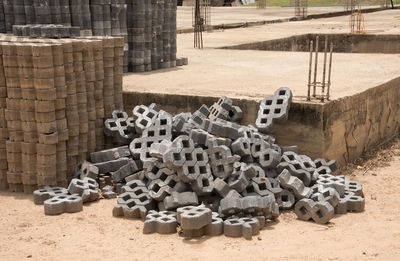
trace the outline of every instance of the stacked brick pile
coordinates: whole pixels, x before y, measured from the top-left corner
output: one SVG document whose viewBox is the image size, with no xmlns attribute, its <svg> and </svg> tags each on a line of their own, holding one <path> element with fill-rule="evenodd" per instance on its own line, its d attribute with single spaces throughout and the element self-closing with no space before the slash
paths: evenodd
<svg viewBox="0 0 400 261">
<path fill-rule="evenodd" d="M 22 36 L 47 37 L 55 38 L 76 36 L 77 32 L 83 36 L 120 36 L 125 38 L 124 71 L 139 72 L 168 68 L 176 66 L 176 0 L 147 1 L 143 0 L 20 0 L 16 1 L 0 0 L 0 33 L 11 33 Z"/>
<path fill-rule="evenodd" d="M 176 67 L 176 0 L 149 1 L 139 0 L 132 0 L 128 2 L 128 19 L 127 23 L 128 29 L 128 42 L 129 48 L 128 59 L 129 71 L 136 72 L 141 72 L 167 68 Z"/>
<path fill-rule="evenodd" d="M 91 39 L 68 39 L 56 40 L 1 36 L 0 41 L 0 99 L 0 187 L 16 191 L 30 192 L 39 187 L 50 185 L 66 186 L 72 177 L 76 165 L 87 158 L 89 153 L 104 148 L 104 140 L 102 129 L 105 113 L 122 107 L 122 74 L 123 38 L 109 37 L 98 37 Z M 112 68 L 111 80 L 107 80 L 104 73 Z"/>
</svg>

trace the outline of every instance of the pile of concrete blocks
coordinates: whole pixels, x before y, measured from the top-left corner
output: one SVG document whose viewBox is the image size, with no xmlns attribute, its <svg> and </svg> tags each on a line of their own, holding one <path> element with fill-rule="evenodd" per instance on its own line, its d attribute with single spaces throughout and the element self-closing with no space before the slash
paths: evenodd
<svg viewBox="0 0 400 261">
<path fill-rule="evenodd" d="M 293 209 L 299 220 L 312 220 L 319 224 L 326 224 L 337 214 L 364 211 L 365 202 L 361 184 L 337 173 L 338 163 L 320 158 L 314 160 L 305 155 L 298 154 L 296 146 L 280 147 L 269 133 L 272 127 L 266 124 L 287 119 L 292 96 L 290 89 L 284 87 L 278 89 L 274 96 L 268 97 L 260 104 L 259 118 L 263 119 L 259 127 L 239 125 L 244 112 L 230 99 L 224 96 L 209 107 L 203 104 L 195 113 L 181 113 L 174 115 L 159 109 L 155 104 L 135 106 L 131 113 L 120 110 L 113 111 L 105 121 L 104 132 L 112 139 L 116 147 L 90 153 L 90 161 L 85 161 L 77 165 L 74 177 L 68 188 L 69 196 L 61 195 L 63 188 L 46 188 L 36 201 L 45 200 L 45 211 L 50 214 L 79 211 L 79 198 L 84 202 L 97 199 L 95 177 L 105 198 L 113 198 L 118 194 L 116 205 L 112 211 L 113 216 L 134 219 L 142 219 L 144 223 L 143 233 L 169 234 L 178 232 L 185 237 L 195 237 L 224 235 L 230 237 L 243 237 L 249 240 L 256 235 L 272 220 L 277 219 L 281 211 Z M 264 113 L 278 107 L 280 112 Z M 48 198 L 48 194 L 52 194 L 54 201 Z"/>
<path fill-rule="evenodd" d="M 12 191 L 23 191 L 31 193 L 35 189 L 46 186 L 66 186 L 75 174 L 75 166 L 87 158 L 91 152 L 104 149 L 103 125 L 105 112 L 110 113 L 115 109 L 122 108 L 122 74 L 123 38 L 111 37 L 91 37 L 87 39 L 40 39 L 10 36 L 0 36 L 0 96 L 1 101 L 0 116 L 0 187 Z M 111 79 L 106 82 L 105 71 L 111 67 Z M 106 94 L 105 89 L 111 90 Z"/>
</svg>

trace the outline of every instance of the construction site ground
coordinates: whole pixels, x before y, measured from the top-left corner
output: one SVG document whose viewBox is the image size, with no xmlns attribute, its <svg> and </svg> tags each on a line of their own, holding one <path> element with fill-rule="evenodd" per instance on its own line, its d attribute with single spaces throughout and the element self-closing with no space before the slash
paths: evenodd
<svg viewBox="0 0 400 261">
<path fill-rule="evenodd" d="M 395 260 L 400 260 L 400 208 L 397 200 L 400 196 L 400 141 L 397 137 L 393 142 L 382 145 L 383 149 L 375 149 L 363 160 L 342 170 L 348 177 L 362 183 L 366 203 L 364 212 L 336 215 L 327 226 L 298 220 L 292 211 L 285 212 L 250 241 L 240 238 L 230 238 L 222 236 L 188 240 L 178 235 L 143 235 L 143 221 L 112 217 L 112 209 L 116 203 L 115 199 L 103 200 L 85 205 L 83 212 L 53 216 L 44 215 L 43 206 L 34 205 L 32 194 L 0 192 L 0 260 L 196 260 Z M 193 48 L 193 34 L 178 34 L 178 56 L 188 57 L 190 65 L 147 73 L 130 74 L 124 77 L 124 91 L 215 96 L 225 95 L 231 97 L 262 98 L 273 93 L 275 89 L 284 86 L 290 87 L 295 96 L 305 96 L 308 70 L 308 53 L 294 52 L 278 52 L 247 50 L 226 50 L 215 48 L 309 33 L 349 33 L 348 16 L 272 24 L 252 27 L 209 32 L 203 34 L 205 49 L 199 50 Z M 333 58 L 332 85 L 332 97 L 336 99 L 358 93 L 388 81 L 399 76 L 400 54 L 357 54 L 335 53 Z M 382 34 L 400 34 L 400 22 L 398 9 L 365 14 L 367 33 Z M 256 8 L 250 11 L 257 18 Z M 235 18 L 233 12 L 226 20 Z"/>
<path fill-rule="evenodd" d="M 350 33 L 348 16 L 338 17 L 272 24 L 243 28 L 224 30 L 217 30 L 203 33 L 204 45 L 204 50 L 193 49 L 193 33 L 178 34 L 178 56 L 188 57 L 191 65 L 145 73 L 130 74 L 124 77 L 124 91 L 194 95 L 218 97 L 224 95 L 234 98 L 263 98 L 267 95 L 271 95 L 278 87 L 285 86 L 291 88 L 295 97 L 307 95 L 307 88 L 309 57 L 309 52 L 287 52 L 248 50 L 238 50 L 216 49 L 221 47 L 282 38 L 310 33 Z M 388 54 L 334 53 L 332 64 L 332 78 L 331 97 L 336 99 L 355 94 L 389 81 L 399 76 L 400 54 Z M 387 10 L 364 14 L 365 18 L 366 34 L 400 34 L 400 25 L 399 10 Z M 323 55 L 320 55 L 319 69 L 321 73 Z"/>
</svg>

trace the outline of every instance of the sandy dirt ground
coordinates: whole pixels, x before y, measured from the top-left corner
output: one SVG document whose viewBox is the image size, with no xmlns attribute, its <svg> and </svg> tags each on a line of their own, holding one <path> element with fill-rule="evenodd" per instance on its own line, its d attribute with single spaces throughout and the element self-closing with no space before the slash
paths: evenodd
<svg viewBox="0 0 400 261">
<path fill-rule="evenodd" d="M 0 192 L 0 260 L 382 260 L 400 260 L 400 208 L 398 199 L 400 195 L 400 143 L 398 139 L 390 148 L 376 154 L 372 159 L 354 166 L 350 166 L 346 172 L 350 178 L 363 183 L 366 202 L 365 212 L 335 216 L 328 225 L 319 225 L 312 222 L 299 221 L 292 212 L 283 213 L 276 222 L 269 223 L 261 233 L 250 241 L 240 238 L 230 238 L 223 236 L 187 240 L 177 235 L 142 235 L 143 221 L 111 217 L 111 211 L 117 199 L 103 200 L 84 206 L 84 210 L 79 213 L 54 216 L 44 216 L 43 206 L 37 206 L 33 204 L 31 195 Z"/>
</svg>

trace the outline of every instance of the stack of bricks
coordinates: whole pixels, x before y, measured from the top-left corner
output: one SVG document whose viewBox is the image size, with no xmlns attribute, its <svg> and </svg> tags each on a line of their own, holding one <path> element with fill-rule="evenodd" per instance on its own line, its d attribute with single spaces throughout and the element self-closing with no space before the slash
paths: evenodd
<svg viewBox="0 0 400 261">
<path fill-rule="evenodd" d="M 127 23 L 128 29 L 128 70 L 134 72 L 144 72 L 145 70 L 144 62 L 145 50 L 145 41 L 144 37 L 145 29 L 145 0 L 128 0 L 128 18 L 130 14 L 133 18 L 128 19 Z"/>
<path fill-rule="evenodd" d="M 7 46 L 2 46 L 4 70 L 4 75 L 6 79 L 7 91 L 5 117 L 7 121 L 8 136 L 8 140 L 6 141 L 7 159 L 8 170 L 7 171 L 7 180 L 11 191 L 23 191 L 22 178 L 22 163 L 21 143 L 23 140 L 23 134 L 20 116 L 20 111 L 21 89 L 19 84 L 18 69 L 17 50 L 17 46 L 20 45 L 15 43 Z"/>
<path fill-rule="evenodd" d="M 33 0 L 34 11 L 35 15 L 35 23 L 40 24 L 48 24 L 52 23 L 52 17 L 50 7 L 50 0 Z"/>
<path fill-rule="evenodd" d="M 71 25 L 74 26 L 80 27 L 82 23 L 82 15 L 81 4 L 81 0 L 71 0 L 69 1 L 70 7 L 71 21 Z"/>
<path fill-rule="evenodd" d="M 33 3 L 34 0 L 24 0 L 25 19 L 27 25 L 28 24 L 35 23 L 35 11 Z"/>
<path fill-rule="evenodd" d="M 144 63 L 145 71 L 151 71 L 152 69 L 151 63 L 152 49 L 152 7 L 151 1 L 144 1 L 145 5 L 144 30 L 145 51 L 144 54 Z"/>
<path fill-rule="evenodd" d="M 111 0 L 104 0 L 103 9 L 103 26 L 104 34 L 102 35 L 107 35 L 105 36 L 111 35 L 112 30 L 111 29 L 111 8 L 110 3 L 111 5 Z"/>
<path fill-rule="evenodd" d="M 61 24 L 63 23 L 61 15 L 61 10 L 60 1 L 58 0 L 52 0 L 50 1 L 49 1 L 51 16 L 51 20 L 53 24 Z"/>
<path fill-rule="evenodd" d="M 79 154 L 78 161 L 84 160 L 88 151 L 88 140 L 89 118 L 87 108 L 87 99 L 86 82 L 86 78 L 84 69 L 83 64 L 83 45 L 81 41 L 73 41 L 74 72 L 76 81 L 76 88 L 77 102 L 79 118 Z"/>
<path fill-rule="evenodd" d="M 47 185 L 57 185 L 57 154 L 56 145 L 58 142 L 58 132 L 55 108 L 55 103 L 57 98 L 57 94 L 55 84 L 55 65 L 53 59 L 53 49 L 51 44 L 43 44 L 40 43 L 32 45 L 32 50 L 34 70 L 34 87 L 36 91 L 35 110 L 35 117 L 37 128 L 38 141 L 37 148 L 41 148 L 37 152 L 37 163 L 36 167 L 37 175 L 37 183 L 39 187 Z"/>
<path fill-rule="evenodd" d="M 35 110 L 35 102 L 36 96 L 34 86 L 34 71 L 35 73 L 32 54 L 32 46 L 28 45 L 24 45 L 20 44 L 17 48 L 18 75 L 21 89 L 20 112 L 21 125 L 23 133 L 23 140 L 21 143 L 22 168 L 21 179 L 24 191 L 28 192 L 34 189 L 37 183 L 36 174 L 37 156 L 36 158 L 37 144 L 38 140 Z"/>
<path fill-rule="evenodd" d="M 145 1 L 143 0 L 128 0 L 128 13 L 127 18 L 128 34 L 128 70 L 132 72 L 141 72 L 168 68 L 176 66 L 176 0 Z"/>
<path fill-rule="evenodd" d="M 7 155 L 6 144 L 8 137 L 7 122 L 5 118 L 6 101 L 7 95 L 7 88 L 6 81 L 4 73 L 4 68 L 3 59 L 0 59 L 0 189 L 5 189 L 8 187 L 7 176 Z M 2 49 L 0 45 L 0 54 L 2 57 Z"/>
<path fill-rule="evenodd" d="M 76 81 L 74 69 L 74 58 L 73 45 L 72 40 L 62 40 L 64 60 L 65 79 L 67 88 L 66 107 L 66 113 L 68 133 L 68 139 L 66 144 L 67 150 L 67 177 L 69 181 L 72 177 L 72 174 L 76 165 L 78 162 L 77 158 L 79 153 L 79 118 L 76 88 Z"/>
<path fill-rule="evenodd" d="M 114 72 L 113 78 L 114 86 L 114 98 L 115 108 L 123 108 L 123 104 L 122 85 L 123 77 L 124 55 L 124 42 L 123 38 L 113 38 L 114 46 L 114 68 L 113 66 Z M 109 115 L 111 114 L 106 114 Z"/>
<path fill-rule="evenodd" d="M 64 61 L 64 50 L 63 45 L 58 43 L 55 40 L 53 45 L 52 43 L 52 51 L 54 71 L 54 84 L 56 91 L 56 98 L 54 107 L 56 119 L 58 138 L 58 142 L 56 145 L 56 170 L 57 168 L 56 177 L 57 185 L 61 186 L 65 186 L 68 184 L 67 173 L 67 147 L 66 143 L 69 137 L 69 133 L 67 120 L 66 115 L 66 100 L 68 92 L 66 82 L 65 70 Z M 53 110 L 53 107 L 50 109 Z"/>
<path fill-rule="evenodd" d="M 89 0 L 80 0 L 81 2 L 81 26 L 80 24 L 81 31 L 81 35 L 86 36 L 90 36 L 92 35 L 91 18 L 90 11 L 90 7 Z"/>
<path fill-rule="evenodd" d="M 70 1 L 68 0 L 59 0 L 60 2 L 60 6 L 61 20 L 62 22 L 60 23 L 66 26 L 70 26 L 71 24 L 71 12 L 69 4 Z M 32 21 L 31 23 L 33 23 Z"/>
<path fill-rule="evenodd" d="M 92 37 L 84 39 L 41 39 L 7 36 L 0 36 L 0 158 L 0 185 L 3 189 L 7 187 L 12 191 L 20 191 L 31 192 L 38 187 L 49 185 L 66 186 L 73 175 L 76 164 L 88 158 L 88 153 L 98 150 L 104 149 L 104 137 L 102 131 L 106 108 L 110 114 L 115 109 L 122 109 L 122 84 L 123 38 L 107 37 Z"/>
<path fill-rule="evenodd" d="M 13 6 L 14 24 L 17 25 L 21 25 L 26 23 L 26 18 L 25 14 L 24 1 L 22 0 L 14 0 L 13 2 Z"/>
<path fill-rule="evenodd" d="M 104 74 L 103 51 L 103 42 L 99 40 L 100 41 L 93 41 L 94 62 L 95 68 L 94 97 L 96 116 L 95 126 L 96 150 L 97 152 L 100 148 L 104 148 L 104 137 L 103 130 L 104 122 L 103 120 L 105 116 L 104 103 L 104 89 L 103 85 L 104 79 Z"/>
<path fill-rule="evenodd" d="M 104 4 L 104 0 L 92 0 L 91 3 L 90 7 L 91 15 L 92 34 L 95 35 L 105 35 L 104 26 L 104 14 L 103 16 L 104 11 L 103 10 L 105 5 Z"/>
<path fill-rule="evenodd" d="M 14 22 L 14 17 L 13 4 L 13 0 L 3 0 L 4 17 L 5 17 L 4 21 L 5 25 L 4 27 L 5 31 L 2 31 L 3 33 L 8 32 L 6 33 L 10 33 L 12 32 L 12 28 L 15 23 Z M 3 27 L 2 25 L 1 27 Z"/>
<path fill-rule="evenodd" d="M 85 74 L 86 86 L 87 107 L 88 121 L 88 133 L 87 152 L 94 152 L 96 148 L 96 142 L 95 127 L 96 117 L 95 98 L 94 94 L 95 90 L 95 84 L 96 78 L 94 56 L 94 50 L 92 41 L 87 40 L 83 42 L 83 66 Z"/>
<path fill-rule="evenodd" d="M 124 37 L 124 72 L 141 72 L 174 67 L 176 63 L 176 0 L 77 0 L 20 0 L 16 1 L 6 0 L 0 0 L 0 33 L 13 33 L 13 25 L 63 25 L 67 27 L 77 28 L 81 36 L 119 36 Z M 69 33 L 51 35 L 55 29 L 50 26 L 46 32 L 38 35 L 42 37 L 68 37 Z"/>
<path fill-rule="evenodd" d="M 0 32 L 6 32 L 5 18 L 4 7 L 3 1 L 0 1 Z"/>
</svg>

